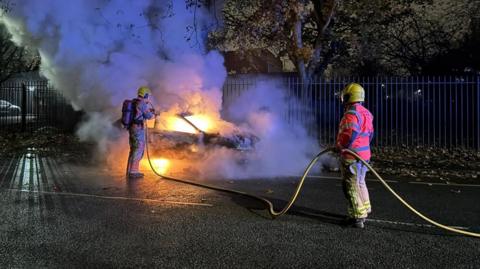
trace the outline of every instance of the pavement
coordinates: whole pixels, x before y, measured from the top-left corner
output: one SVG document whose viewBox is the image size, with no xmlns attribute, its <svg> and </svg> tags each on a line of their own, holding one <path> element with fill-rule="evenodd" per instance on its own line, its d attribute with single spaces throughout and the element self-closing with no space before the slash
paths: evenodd
<svg viewBox="0 0 480 269">
<path fill-rule="evenodd" d="M 341 189 L 341 181 L 336 173 L 319 174 L 308 178 L 298 201 L 288 214 L 274 220 L 270 219 L 263 203 L 248 198 L 161 179 L 147 171 L 145 179 L 127 181 L 121 170 L 103 169 L 78 162 L 64 162 L 62 156 L 46 156 L 37 152 L 26 152 L 17 156 L 0 158 L 0 268 L 256 268 L 480 268 L 480 239 L 453 234 L 429 225 L 406 209 L 375 179 L 369 178 L 368 183 L 374 209 L 363 230 L 344 227 L 341 222 L 347 208 Z M 388 178 L 390 185 L 413 206 L 437 222 L 480 233 L 480 184 L 456 182 L 446 183 Z M 279 178 L 238 180 L 204 180 L 205 183 L 249 192 L 269 198 L 279 210 L 288 200 L 298 180 L 296 176 Z"/>
</svg>

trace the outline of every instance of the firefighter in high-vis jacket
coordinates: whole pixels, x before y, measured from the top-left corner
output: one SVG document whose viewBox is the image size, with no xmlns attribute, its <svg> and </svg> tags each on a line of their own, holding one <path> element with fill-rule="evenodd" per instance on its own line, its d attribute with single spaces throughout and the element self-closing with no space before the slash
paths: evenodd
<svg viewBox="0 0 480 269">
<path fill-rule="evenodd" d="M 144 154 L 145 144 L 146 144 L 145 137 L 146 120 L 153 118 L 155 114 L 154 110 L 148 106 L 148 101 L 150 93 L 151 93 L 149 88 L 145 86 L 138 87 L 137 98 L 133 99 L 133 105 L 134 107 L 131 125 L 128 127 L 129 133 L 129 138 L 130 150 L 127 167 L 127 174 L 128 178 L 140 178 L 145 175 L 139 171 L 139 164 Z"/>
<path fill-rule="evenodd" d="M 362 86 L 356 83 L 349 83 L 342 91 L 340 97 L 341 101 L 344 106 L 344 114 L 340 123 L 336 143 L 336 148 L 339 152 L 343 149 L 349 149 L 355 152 L 368 163 L 371 157 L 370 144 L 372 140 L 374 131 L 373 124 L 373 116 L 363 105 L 365 98 L 365 92 Z M 354 227 L 360 228 L 364 228 L 364 222 L 371 210 L 369 195 L 365 180 L 366 173 L 368 169 L 364 164 L 356 160 L 354 156 L 343 151 L 340 156 L 340 166 L 343 180 L 342 184 L 344 193 L 348 201 L 348 223 Z"/>
</svg>

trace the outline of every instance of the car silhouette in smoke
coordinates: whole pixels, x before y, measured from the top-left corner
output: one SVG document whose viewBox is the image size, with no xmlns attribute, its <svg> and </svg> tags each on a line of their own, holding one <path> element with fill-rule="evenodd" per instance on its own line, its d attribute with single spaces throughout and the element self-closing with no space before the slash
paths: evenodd
<svg viewBox="0 0 480 269">
<path fill-rule="evenodd" d="M 156 152 L 160 152 L 162 156 L 179 159 L 189 159 L 200 156 L 210 150 L 221 148 L 231 150 L 238 152 L 250 152 L 255 149 L 255 145 L 260 139 L 253 134 L 237 130 L 228 135 L 221 135 L 218 133 L 211 133 L 203 131 L 190 120 L 188 118 L 189 114 L 178 114 L 177 117 L 193 128 L 196 132 L 187 132 L 175 130 L 162 130 L 155 128 L 148 128 L 149 138 L 149 146 Z"/>
<path fill-rule="evenodd" d="M 21 113 L 21 108 L 18 106 L 14 105 L 11 103 L 5 100 L 0 100 L 0 114 L 3 115 L 20 115 Z"/>
</svg>

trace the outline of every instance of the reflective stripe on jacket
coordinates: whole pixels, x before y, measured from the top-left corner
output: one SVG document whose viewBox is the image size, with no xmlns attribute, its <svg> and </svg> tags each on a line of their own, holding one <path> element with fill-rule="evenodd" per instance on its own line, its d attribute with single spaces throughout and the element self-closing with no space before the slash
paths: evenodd
<svg viewBox="0 0 480 269">
<path fill-rule="evenodd" d="M 366 108 L 359 103 L 354 103 L 346 108 L 340 123 L 336 144 L 337 148 L 342 149 L 348 148 L 356 152 L 359 156 L 368 161 L 371 156 L 370 147 L 370 143 L 373 137 L 374 130 L 373 127 L 373 116 Z M 355 158 L 351 154 L 343 153 L 342 158 L 349 160 L 354 160 Z"/>
</svg>

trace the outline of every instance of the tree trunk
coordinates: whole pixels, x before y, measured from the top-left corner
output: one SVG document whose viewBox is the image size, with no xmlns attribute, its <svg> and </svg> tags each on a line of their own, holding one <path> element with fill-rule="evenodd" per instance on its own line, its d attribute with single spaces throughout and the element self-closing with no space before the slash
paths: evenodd
<svg viewBox="0 0 480 269">
<path fill-rule="evenodd" d="M 294 32 L 295 48 L 296 52 L 300 51 L 303 47 L 302 32 L 302 20 L 300 15 L 297 15 L 297 19 L 294 26 Z M 305 61 L 302 56 L 297 53 L 296 54 L 296 60 L 297 70 L 302 80 L 302 82 L 304 82 L 308 79 L 307 70 L 305 63 Z"/>
<path fill-rule="evenodd" d="M 318 30 L 318 34 L 316 38 L 314 46 L 314 50 L 308 64 L 307 75 L 308 73 L 311 78 L 317 69 L 321 66 L 322 46 L 322 39 L 325 35 L 328 28 L 334 16 L 336 8 L 338 4 L 338 0 L 326 0 L 324 1 L 313 1 L 314 5 L 314 12 L 317 23 Z M 321 70 L 322 72 L 325 70 Z"/>
</svg>

